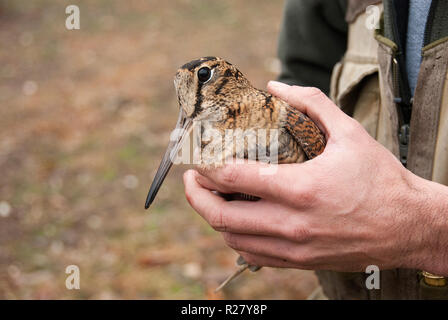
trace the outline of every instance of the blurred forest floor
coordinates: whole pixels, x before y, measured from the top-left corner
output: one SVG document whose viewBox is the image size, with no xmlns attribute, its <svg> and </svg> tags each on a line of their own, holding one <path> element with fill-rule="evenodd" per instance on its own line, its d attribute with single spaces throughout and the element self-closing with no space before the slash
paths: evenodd
<svg viewBox="0 0 448 320">
<path fill-rule="evenodd" d="M 279 68 L 275 58 L 283 1 L 263 0 L 242 0 L 99 1 L 0 0 L 0 299 L 116 299 L 198 299 L 202 298 L 253 299 L 304 299 L 317 284 L 313 273 L 308 271 L 263 269 L 255 274 L 247 273 L 217 295 L 212 290 L 234 269 L 235 253 L 224 245 L 223 240 L 188 205 L 183 194 L 182 174 L 187 166 L 179 166 L 172 169 L 153 206 L 148 212 L 143 209 L 147 190 L 167 144 L 168 138 L 177 118 L 178 109 L 172 81 L 176 68 L 195 57 L 215 55 L 223 57 L 235 64 L 258 88 L 264 88 L 267 81 L 276 77 Z M 81 12 L 81 29 L 70 31 L 65 28 L 65 6 L 77 3 Z M 80 267 L 81 290 L 67 290 L 65 268 L 73 264 Z"/>
</svg>

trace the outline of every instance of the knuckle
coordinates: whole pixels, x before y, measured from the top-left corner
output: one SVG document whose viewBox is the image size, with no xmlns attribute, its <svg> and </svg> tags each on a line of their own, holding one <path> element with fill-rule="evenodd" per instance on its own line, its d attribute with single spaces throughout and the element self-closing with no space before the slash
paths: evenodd
<svg viewBox="0 0 448 320">
<path fill-rule="evenodd" d="M 313 185 L 307 185 L 305 189 L 303 186 L 299 186 L 295 189 L 294 193 L 298 203 L 301 207 L 308 208 L 312 207 L 317 203 L 318 199 L 318 192 L 317 188 Z"/>
<path fill-rule="evenodd" d="M 301 225 L 295 225 L 291 227 L 290 228 L 287 235 L 290 239 L 296 242 L 306 242 L 310 240 L 311 238 L 311 233 L 309 229 Z"/>
<path fill-rule="evenodd" d="M 231 185 L 232 186 L 236 184 L 239 178 L 239 174 L 237 169 L 236 166 L 232 166 L 228 165 L 230 166 L 225 166 L 222 170 L 221 175 L 222 173 L 222 178 L 223 182 L 227 185 Z"/>
<path fill-rule="evenodd" d="M 240 244 L 237 238 L 234 234 L 228 233 L 224 233 L 223 236 L 226 243 L 229 247 L 236 250 L 240 249 Z"/>
<path fill-rule="evenodd" d="M 306 93 L 307 93 L 309 97 L 320 99 L 327 99 L 327 96 L 318 88 L 314 87 L 310 87 L 306 89 Z"/>
<path fill-rule="evenodd" d="M 307 87 L 308 94 L 311 96 L 319 96 L 324 93 L 318 88 L 316 87 L 309 87 L 308 89 Z"/>
<path fill-rule="evenodd" d="M 224 208 L 221 205 L 216 212 L 210 216 L 209 221 L 210 224 L 214 230 L 223 232 L 227 230 L 226 217 Z"/>
<path fill-rule="evenodd" d="M 315 192 L 312 188 L 308 188 L 307 190 L 302 191 L 301 195 L 300 195 L 305 204 L 306 204 L 309 206 L 310 206 L 316 202 L 316 196 Z"/>
</svg>

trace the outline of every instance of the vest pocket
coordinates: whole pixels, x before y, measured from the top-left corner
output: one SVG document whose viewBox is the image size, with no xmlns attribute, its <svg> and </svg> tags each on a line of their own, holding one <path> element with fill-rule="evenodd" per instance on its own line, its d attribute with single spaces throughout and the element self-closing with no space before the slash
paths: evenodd
<svg viewBox="0 0 448 320">
<path fill-rule="evenodd" d="M 343 111 L 361 123 L 371 136 L 376 138 L 378 124 L 381 96 L 379 88 L 378 65 L 373 61 L 368 61 L 359 57 L 353 57 L 346 55 L 343 60 L 334 67 L 332 76 L 330 97 Z"/>
</svg>

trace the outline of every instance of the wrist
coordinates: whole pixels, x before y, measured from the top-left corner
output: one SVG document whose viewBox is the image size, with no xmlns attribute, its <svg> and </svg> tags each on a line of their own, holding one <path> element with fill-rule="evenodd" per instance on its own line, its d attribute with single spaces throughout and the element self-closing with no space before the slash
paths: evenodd
<svg viewBox="0 0 448 320">
<path fill-rule="evenodd" d="M 432 273 L 448 276 L 448 187 L 442 185 L 419 177 L 408 171 L 409 175 L 407 197 L 409 205 L 407 207 L 410 211 L 407 217 L 411 223 L 408 236 L 409 254 L 406 260 L 406 267 L 424 270 Z"/>
</svg>

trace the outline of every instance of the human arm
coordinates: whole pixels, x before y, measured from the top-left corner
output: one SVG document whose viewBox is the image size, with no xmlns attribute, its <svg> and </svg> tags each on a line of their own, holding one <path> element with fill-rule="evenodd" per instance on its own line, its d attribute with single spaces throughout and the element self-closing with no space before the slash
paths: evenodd
<svg viewBox="0 0 448 320">
<path fill-rule="evenodd" d="M 347 24 L 344 19 L 347 4 L 345 0 L 288 0 L 285 5 L 278 45 L 278 55 L 282 65 L 279 81 L 292 85 L 311 86 L 319 88 L 327 94 L 329 93 L 331 73 L 334 66 L 342 57 L 346 50 L 347 32 Z"/>
</svg>

